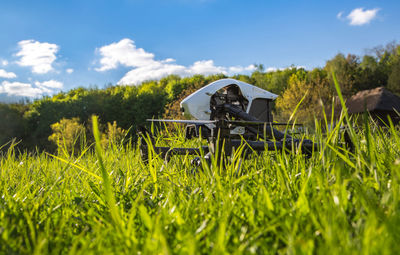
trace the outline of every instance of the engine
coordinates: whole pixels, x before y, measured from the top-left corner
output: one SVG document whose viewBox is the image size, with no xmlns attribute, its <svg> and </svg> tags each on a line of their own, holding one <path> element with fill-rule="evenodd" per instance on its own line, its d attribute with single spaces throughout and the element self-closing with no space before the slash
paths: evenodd
<svg viewBox="0 0 400 255">
<path fill-rule="evenodd" d="M 187 119 L 208 120 L 246 120 L 272 122 L 271 106 L 270 103 L 278 96 L 269 92 L 252 85 L 232 79 L 223 79 L 212 83 L 200 89 L 184 99 L 181 103 L 181 108 L 184 114 Z M 207 125 L 189 125 L 186 130 L 187 138 L 191 138 L 193 136 L 198 137 L 200 133 L 204 136 L 209 136 L 208 132 L 214 127 L 212 123 Z M 251 135 L 243 126 L 234 126 L 230 131 L 232 135 L 240 135 L 249 136 Z M 202 132 L 199 131 L 201 126 Z"/>
</svg>

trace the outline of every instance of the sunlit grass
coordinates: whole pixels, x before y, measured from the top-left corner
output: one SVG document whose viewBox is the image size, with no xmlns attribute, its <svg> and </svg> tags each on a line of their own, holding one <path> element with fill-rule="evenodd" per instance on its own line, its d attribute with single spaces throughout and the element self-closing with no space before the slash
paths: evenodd
<svg viewBox="0 0 400 255">
<path fill-rule="evenodd" d="M 383 128 L 376 125 L 365 116 L 363 126 L 356 131 L 350 124 L 352 119 L 344 112 L 333 128 L 333 119 L 315 123 L 315 133 L 306 137 L 318 143 L 318 150 L 309 157 L 294 148 L 281 152 L 271 151 L 244 158 L 244 147 L 237 148 L 230 160 L 223 162 L 213 159 L 210 165 L 205 162 L 198 168 L 191 166 L 191 156 L 174 156 L 167 163 L 150 149 L 146 164 L 141 159 L 137 145 L 114 143 L 101 149 L 96 117 L 92 120 L 96 145 L 81 149 L 81 155 L 70 155 L 63 149 L 59 155 L 16 153 L 13 145 L 0 157 L 0 253 L 71 254 L 100 254 L 118 253 L 165 254 L 172 253 L 187 254 L 210 253 L 219 254 L 264 253 L 315 254 L 396 254 L 400 248 L 400 131 L 391 124 Z M 156 144 L 179 147 L 201 146 L 200 140 L 184 141 L 182 128 L 175 127 L 173 132 L 165 130 L 156 137 Z M 354 147 L 351 151 L 345 147 L 341 125 L 346 124 Z"/>
<path fill-rule="evenodd" d="M 191 156 L 173 157 L 169 163 L 152 154 L 147 165 L 141 162 L 137 147 L 117 145 L 104 149 L 98 148 L 85 151 L 84 155 L 76 157 L 52 156 L 41 153 L 33 154 L 16 154 L 12 147 L 2 156 L 0 166 L 0 251 L 6 253 L 131 253 L 139 250 L 145 253 L 301 253 L 360 253 L 394 254 L 399 250 L 400 230 L 399 202 L 400 152 L 399 131 L 393 126 L 383 129 L 368 122 L 363 130 L 353 134 L 352 139 L 357 143 L 352 153 L 340 146 L 340 129 L 334 129 L 323 136 L 317 124 L 316 135 L 309 137 L 320 144 L 320 150 L 308 159 L 302 154 L 265 152 L 245 160 L 239 152 L 224 168 L 216 164 L 196 169 L 190 164 Z M 159 137 L 157 144 L 172 144 L 185 145 L 180 134 L 176 137 L 170 133 L 168 138 Z"/>
</svg>

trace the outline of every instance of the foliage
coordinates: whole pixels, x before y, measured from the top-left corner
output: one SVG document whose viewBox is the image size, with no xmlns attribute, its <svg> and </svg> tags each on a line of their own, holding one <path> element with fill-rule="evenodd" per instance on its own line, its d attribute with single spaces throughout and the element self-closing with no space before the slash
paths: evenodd
<svg viewBox="0 0 400 255">
<path fill-rule="evenodd" d="M 244 160 L 240 153 L 222 169 L 213 163 L 211 168 L 206 166 L 193 170 L 189 156 L 173 157 L 168 164 L 155 155 L 150 154 L 149 165 L 140 162 L 138 148 L 129 146 L 112 146 L 105 150 L 98 146 L 96 152 L 90 150 L 76 157 L 50 156 L 44 153 L 33 154 L 16 154 L 11 147 L 0 160 L 0 254 L 155 254 L 163 253 L 214 254 L 246 253 L 267 254 L 287 253 L 294 254 L 396 254 L 400 247 L 400 181 L 399 162 L 400 148 L 399 131 L 393 127 L 383 130 L 366 121 L 365 129 L 351 137 L 355 142 L 355 150 L 350 152 L 340 147 L 339 129 L 334 129 L 324 136 L 318 131 L 311 139 L 318 142 L 320 151 L 307 158 L 300 153 L 265 152 Z M 184 146 L 181 136 L 173 140 L 160 137 L 157 143 Z M 96 142 L 101 143 L 99 134 Z"/>
<path fill-rule="evenodd" d="M 53 132 L 49 137 L 48 140 L 52 142 L 57 146 L 58 154 L 69 155 L 76 155 L 82 152 L 87 146 L 91 145 L 94 141 L 92 125 L 92 121 L 91 117 L 87 122 L 87 125 L 82 124 L 79 118 L 75 117 L 76 118 L 66 119 L 64 118 L 50 126 Z M 106 125 L 100 125 L 101 141 L 101 146 L 104 148 L 108 148 L 112 146 L 117 146 L 123 144 L 128 132 L 120 127 L 117 126 L 117 122 L 115 120 L 113 123 L 107 122 Z"/>
<path fill-rule="evenodd" d="M 288 120 L 294 110 L 303 97 L 305 97 L 296 114 L 297 119 L 307 126 L 311 126 L 313 123 L 315 118 L 319 119 L 323 119 L 324 106 L 328 105 L 333 95 L 333 88 L 330 87 L 326 72 L 318 69 L 315 69 L 308 73 L 306 77 L 300 76 L 293 74 L 290 78 L 288 83 L 289 85 L 281 97 L 276 100 L 276 105 L 279 118 L 283 121 Z"/>
<path fill-rule="evenodd" d="M 145 83 L 141 88 L 126 86 L 120 86 L 110 87 L 102 90 L 98 89 L 86 89 L 80 88 L 72 90 L 67 93 L 61 93 L 51 98 L 46 98 L 34 102 L 24 116 L 27 121 L 28 129 L 31 130 L 31 135 L 26 142 L 27 147 L 37 146 L 40 148 L 51 149 L 53 145 L 46 139 L 51 133 L 50 125 L 59 121 L 63 118 L 73 118 L 77 117 L 81 120 L 87 120 L 94 114 L 99 116 L 103 123 L 116 121 L 121 128 L 135 130 L 136 126 L 144 123 L 146 119 L 161 114 L 166 103 L 166 94 L 161 88 L 149 83 Z"/>
<path fill-rule="evenodd" d="M 388 88 L 397 93 L 400 94 L 400 45 L 399 45 L 396 50 L 396 52 L 392 55 L 391 56 L 391 68 L 390 73 L 388 79 Z"/>
<path fill-rule="evenodd" d="M 48 140 L 56 144 L 59 150 L 60 155 L 63 151 L 67 155 L 73 154 L 75 155 L 81 152 L 80 148 L 83 148 L 87 146 L 86 141 L 86 130 L 83 124 L 79 123 L 79 118 L 76 117 L 71 119 L 66 119 L 64 118 L 50 126 L 53 132 L 51 136 L 48 137 Z"/>
<path fill-rule="evenodd" d="M 318 149 L 309 157 L 292 148 L 282 151 L 266 151 L 246 157 L 241 147 L 236 149 L 234 155 L 221 166 L 212 158 L 211 163 L 195 168 L 190 163 L 193 156 L 172 157 L 168 163 L 150 150 L 147 165 L 141 161 L 138 148 L 130 143 L 102 148 L 102 129 L 95 116 L 92 123 L 88 121 L 95 138 L 95 151 L 84 147 L 79 154 L 17 153 L 14 143 L 7 149 L 0 159 L 0 254 L 11 254 L 136 254 L 182 253 L 197 254 L 240 254 L 244 253 L 269 254 L 394 254 L 400 249 L 400 157 L 400 130 L 392 125 L 383 128 L 366 118 L 363 127 L 357 133 L 350 127 L 349 138 L 354 144 L 352 152 L 344 147 L 340 125 L 344 120 L 352 126 L 344 111 L 334 129 L 323 115 L 324 127 L 316 120 L 315 133 L 307 137 L 318 144 Z M 306 99 L 307 107 L 326 95 L 322 91 L 329 86 L 329 77 L 324 70 L 316 69 L 304 76 L 293 74 L 290 78 L 287 96 L 296 97 L 293 91 L 309 89 L 312 93 Z M 200 140 L 184 141 L 183 130 L 178 130 L 171 138 L 169 130 L 163 130 L 168 137 L 158 136 L 156 144 L 177 147 L 189 147 L 202 145 Z M 73 130 L 81 130 L 83 125 L 76 116 L 59 122 L 55 129 L 74 134 Z M 115 122 L 107 125 L 110 141 L 125 133 Z M 151 89 L 142 93 L 149 96 L 156 88 L 154 83 L 147 83 Z M 344 100 L 338 88 L 340 101 L 344 107 Z M 206 81 L 197 76 L 199 86 Z M 40 115 L 31 111 L 40 120 Z"/>
<path fill-rule="evenodd" d="M 23 118 L 23 113 L 26 109 L 25 105 L 11 104 L 0 104 L 0 146 L 1 146 L 9 142 L 13 138 L 17 140 L 20 140 L 24 138 L 25 128 L 26 124 Z"/>
<path fill-rule="evenodd" d="M 396 78 L 400 72 L 397 65 L 400 61 L 399 60 L 400 45 L 395 45 L 394 43 L 390 43 L 385 47 L 377 47 L 371 50 L 372 54 L 363 56 L 361 62 L 359 56 L 348 54 L 346 58 L 343 54 L 339 54 L 327 62 L 324 69 L 328 71 L 329 74 L 335 72 L 344 96 L 348 98 L 356 92 L 362 90 L 371 89 L 382 86 L 387 87 L 393 91 L 398 92 L 395 88 L 399 86 Z M 331 76 L 330 77 L 331 86 L 333 84 L 333 80 Z"/>
<path fill-rule="evenodd" d="M 251 76 L 254 81 L 253 84 L 269 91 L 278 95 L 280 95 L 284 92 L 288 85 L 288 81 L 290 77 L 294 74 L 298 76 L 305 75 L 306 71 L 302 68 L 291 67 L 285 69 L 262 73 L 261 71 L 255 71 Z"/>
<path fill-rule="evenodd" d="M 0 105 L 0 117 L 4 120 L 0 124 L 0 146 L 15 138 L 19 141 L 19 149 L 26 149 L 30 151 L 41 150 L 50 151 L 54 150 L 54 144 L 47 139 L 52 133 L 51 124 L 58 122 L 63 118 L 67 119 L 78 118 L 83 121 L 88 120 L 93 115 L 98 115 L 103 125 L 116 121 L 121 129 L 129 130 L 128 137 L 135 137 L 135 132 L 138 126 L 146 125 L 146 119 L 156 117 L 181 118 L 179 103 L 185 96 L 206 85 L 213 81 L 227 77 L 221 74 L 207 76 L 197 75 L 182 78 L 175 75 L 168 76 L 158 81 L 147 81 L 137 86 L 108 86 L 102 89 L 96 88 L 78 88 L 49 97 L 43 98 L 27 104 Z M 321 102 L 326 105 L 333 91 L 334 83 L 331 73 L 335 72 L 346 100 L 358 91 L 383 86 L 400 95 L 400 45 L 391 43 L 384 47 L 377 47 L 362 56 L 339 54 L 327 61 L 324 67 L 311 70 L 293 66 L 285 69 L 267 70 L 260 63 L 251 75 L 234 75 L 233 78 L 255 85 L 281 96 L 279 107 L 275 109 L 276 120 L 286 121 L 288 116 L 305 92 L 309 90 L 309 95 L 306 99 L 307 103 L 302 105 L 299 110 L 298 122 L 312 122 L 314 116 L 321 117 Z"/>
<path fill-rule="evenodd" d="M 325 68 L 330 77 L 332 73 L 335 73 L 342 90 L 344 96 L 347 97 L 351 96 L 356 90 L 356 79 L 358 63 L 358 59 L 357 56 L 349 54 L 346 58 L 343 54 L 338 54 L 331 60 L 327 61 Z M 331 82 L 333 85 L 333 79 L 331 76 Z"/>
<path fill-rule="evenodd" d="M 104 148 L 106 148 L 110 147 L 114 145 L 119 145 L 123 143 L 128 133 L 128 132 L 120 127 L 117 126 L 117 122 L 115 120 L 112 124 L 108 122 L 107 125 L 107 129 L 104 131 L 106 132 L 101 135 L 101 143 Z"/>
</svg>

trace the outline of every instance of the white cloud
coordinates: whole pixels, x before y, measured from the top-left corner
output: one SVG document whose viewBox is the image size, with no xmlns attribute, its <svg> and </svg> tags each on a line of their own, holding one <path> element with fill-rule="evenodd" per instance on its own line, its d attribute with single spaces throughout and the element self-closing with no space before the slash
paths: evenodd
<svg viewBox="0 0 400 255">
<path fill-rule="evenodd" d="M 342 11 L 338 13 L 337 16 L 338 19 L 341 20 L 343 16 L 343 11 Z"/>
<path fill-rule="evenodd" d="M 352 10 L 348 16 L 347 15 L 347 19 L 351 22 L 348 24 L 355 26 L 359 26 L 364 25 L 369 23 L 376 17 L 379 10 L 379 8 L 376 8 L 368 10 L 364 10 L 364 8 L 357 8 L 353 10 Z"/>
<path fill-rule="evenodd" d="M 35 85 L 39 87 L 43 87 L 57 89 L 61 89 L 63 87 L 63 83 L 55 80 L 51 80 L 47 81 L 41 82 L 36 81 L 35 84 Z"/>
<path fill-rule="evenodd" d="M 0 78 L 4 78 L 9 79 L 15 78 L 17 77 L 15 73 L 11 72 L 8 72 L 3 69 L 0 69 Z"/>
<path fill-rule="evenodd" d="M 138 84 L 141 82 L 148 80 L 160 79 L 164 77 L 172 74 L 176 74 L 182 76 L 189 76 L 197 74 L 208 75 L 213 74 L 222 73 L 226 75 L 236 74 L 240 72 L 247 71 L 251 71 L 255 70 L 255 66 L 251 65 L 247 67 L 230 67 L 228 68 L 220 66 L 215 66 L 213 60 L 209 60 L 205 61 L 196 61 L 192 66 L 186 67 L 181 65 L 173 64 L 166 64 L 162 62 L 158 62 L 153 65 L 151 65 L 135 68 L 124 75 L 124 76 L 117 84 Z"/>
<path fill-rule="evenodd" d="M 63 83 L 53 80 L 48 81 L 42 82 L 35 81 L 35 86 L 29 83 L 15 82 L 3 81 L 0 85 L 0 93 L 5 93 L 10 96 L 17 96 L 35 98 L 39 97 L 46 94 L 54 94 L 55 90 L 63 88 Z"/>
<path fill-rule="evenodd" d="M 0 93 L 5 93 L 10 96 L 34 97 L 37 97 L 43 94 L 43 92 L 40 88 L 36 88 L 32 87 L 32 85 L 28 83 L 14 82 L 3 81 L 1 85 L 0 86 Z"/>
<path fill-rule="evenodd" d="M 67 68 L 69 69 L 66 69 L 66 72 L 69 74 L 73 73 L 74 71 L 75 70 L 71 68 Z"/>
<path fill-rule="evenodd" d="M 226 68 L 222 67 L 215 66 L 213 60 L 205 60 L 201 61 L 197 61 L 191 66 L 187 69 L 187 71 L 193 74 L 204 74 L 206 75 L 214 73 L 226 73 Z"/>
<path fill-rule="evenodd" d="M 130 71 L 123 76 L 117 84 L 137 84 L 145 80 L 160 79 L 170 74 L 174 74 L 183 75 L 185 72 L 185 67 L 183 66 L 172 64 L 173 65 L 167 64 L 168 65 L 158 64 L 160 65 L 147 66 L 136 68 Z"/>
<path fill-rule="evenodd" d="M 51 44 L 46 42 L 44 43 L 32 40 L 23 40 L 18 43 L 20 50 L 16 55 L 21 59 L 16 63 L 22 66 L 27 66 L 32 68 L 32 73 L 43 74 L 47 73 L 53 70 L 52 64 L 56 59 L 56 54 L 59 50 L 59 46 L 55 44 Z"/>
<path fill-rule="evenodd" d="M 8 65 L 8 61 L 6 60 L 1 60 L 1 65 L 3 66 L 7 66 Z"/>
<path fill-rule="evenodd" d="M 143 48 L 136 48 L 136 46 L 132 40 L 126 38 L 119 41 L 119 42 L 104 46 L 99 49 L 98 50 L 102 57 L 100 61 L 101 67 L 96 69 L 98 71 L 104 71 L 117 68 L 118 64 L 130 67 L 141 67 L 155 64 L 154 55 L 150 53 L 145 52 Z"/>
<path fill-rule="evenodd" d="M 222 73 L 227 75 L 236 74 L 242 72 L 249 72 L 255 70 L 255 65 L 250 65 L 246 67 L 238 66 L 227 67 L 221 66 L 216 66 L 212 60 L 203 60 L 194 62 L 191 66 L 185 66 L 176 64 L 174 59 L 170 58 L 163 60 L 155 60 L 154 54 L 147 52 L 141 48 L 137 48 L 133 41 L 129 39 L 122 39 L 121 41 L 104 46 L 97 50 L 101 56 L 100 63 L 100 67 L 95 69 L 97 71 L 103 71 L 115 69 L 120 65 L 128 67 L 132 67 L 134 68 L 123 76 L 117 84 L 137 84 L 146 80 L 160 79 L 161 78 L 171 74 L 176 74 L 182 76 L 188 76 L 196 74 L 210 75 L 211 74 Z"/>
</svg>

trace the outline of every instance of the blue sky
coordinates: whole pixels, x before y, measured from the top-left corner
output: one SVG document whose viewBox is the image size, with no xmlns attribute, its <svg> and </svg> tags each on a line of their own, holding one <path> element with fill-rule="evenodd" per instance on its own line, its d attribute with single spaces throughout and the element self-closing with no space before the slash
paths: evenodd
<svg viewBox="0 0 400 255">
<path fill-rule="evenodd" d="M 136 84 L 147 79 L 157 79 L 173 73 L 183 76 L 221 72 L 228 74 L 249 73 L 254 69 L 253 64 L 262 64 L 269 70 L 291 66 L 302 66 L 307 68 L 320 67 L 337 53 L 348 53 L 363 54 L 366 49 L 400 39 L 400 0 L 377 1 L 337 1 L 298 0 L 294 1 L 180 0 L 97 0 L 43 1 L 1 0 L 0 8 L 0 95 L 34 97 L 68 90 L 75 87 L 124 83 Z"/>
</svg>

